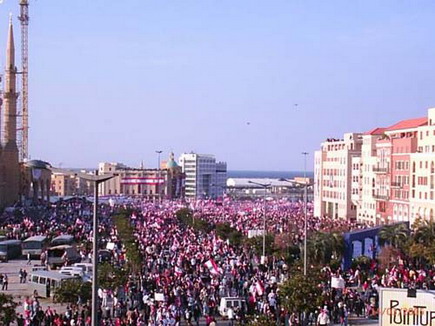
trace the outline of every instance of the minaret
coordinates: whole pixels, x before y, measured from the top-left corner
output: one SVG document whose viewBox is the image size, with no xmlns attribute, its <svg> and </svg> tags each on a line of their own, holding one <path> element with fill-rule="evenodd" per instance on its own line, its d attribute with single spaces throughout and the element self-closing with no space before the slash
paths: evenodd
<svg viewBox="0 0 435 326">
<path fill-rule="evenodd" d="M 12 17 L 10 19 L 7 44 L 5 73 L 4 94 L 3 117 L 3 129 L 2 142 L 3 148 L 9 151 L 14 151 L 18 152 L 17 141 L 16 143 L 17 135 L 17 99 L 18 95 L 16 91 L 16 78 L 17 70 L 15 66 L 15 51 L 13 34 Z"/>
<path fill-rule="evenodd" d="M 16 91 L 16 78 L 17 70 L 15 66 L 15 51 L 13 34 L 12 17 L 10 17 L 7 45 L 4 89 L 3 100 L 2 133 L 2 146 L 3 148 L 2 159 L 4 167 L 4 173 L 3 177 L 4 183 L 4 192 L 2 199 L 3 205 L 8 205 L 13 204 L 18 199 L 20 176 L 19 159 L 19 155 L 17 143 L 17 99 L 18 95 Z"/>
</svg>

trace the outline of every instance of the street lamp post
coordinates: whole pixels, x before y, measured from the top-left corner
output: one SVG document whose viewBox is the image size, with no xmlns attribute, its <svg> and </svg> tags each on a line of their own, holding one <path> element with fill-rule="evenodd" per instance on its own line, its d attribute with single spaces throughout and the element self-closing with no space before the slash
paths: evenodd
<svg viewBox="0 0 435 326">
<path fill-rule="evenodd" d="M 308 275 L 307 274 L 307 225 L 308 215 L 307 211 L 308 203 L 308 188 L 309 184 L 308 184 L 306 175 L 307 173 L 306 169 L 307 158 L 308 152 L 303 152 L 302 155 L 304 155 L 304 209 L 304 250 L 303 248 L 304 254 L 304 276 Z M 301 182 L 291 181 L 284 178 L 280 178 L 279 181 L 284 181 L 288 182 L 292 184 L 301 184 Z"/>
<path fill-rule="evenodd" d="M 262 187 L 264 190 L 264 198 L 263 196 L 264 204 L 263 224 L 263 241 L 262 256 L 265 261 L 266 254 L 265 256 L 266 238 L 266 211 L 267 207 L 266 196 L 266 190 L 272 185 L 270 184 L 265 184 L 259 183 L 252 181 L 249 180 L 248 183 L 256 185 Z"/>
<path fill-rule="evenodd" d="M 99 326 L 98 319 L 98 274 L 97 270 L 98 266 L 98 207 L 98 189 L 100 184 L 114 177 L 113 175 L 98 175 L 98 169 L 95 175 L 88 174 L 84 173 L 77 173 L 76 175 L 86 180 L 94 182 L 94 196 L 93 219 L 93 259 L 92 266 L 93 270 L 92 275 L 93 280 L 92 281 L 92 326 Z"/>
<path fill-rule="evenodd" d="M 157 179 L 156 190 L 157 194 L 157 199 L 160 199 L 160 156 L 162 152 L 162 150 L 157 150 L 155 151 L 158 155 L 158 167 L 157 165 L 158 172 Z"/>
<path fill-rule="evenodd" d="M 304 221 L 305 219 L 304 226 L 304 276 L 308 275 L 307 274 L 307 195 L 308 197 L 307 191 L 308 183 L 306 177 L 306 170 L 307 158 L 308 152 L 302 152 L 302 155 L 304 155 L 304 180 L 305 186 L 304 197 Z"/>
</svg>

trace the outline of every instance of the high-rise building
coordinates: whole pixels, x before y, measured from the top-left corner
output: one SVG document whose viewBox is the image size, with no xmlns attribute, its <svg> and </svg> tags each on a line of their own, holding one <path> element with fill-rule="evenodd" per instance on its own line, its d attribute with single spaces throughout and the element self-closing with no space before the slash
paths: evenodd
<svg viewBox="0 0 435 326">
<path fill-rule="evenodd" d="M 345 133 L 343 139 L 327 139 L 321 146 L 321 150 L 315 152 L 314 213 L 317 216 L 323 216 L 327 215 L 336 218 L 340 218 L 355 219 L 357 206 L 352 200 L 352 158 L 361 156 L 362 135 L 358 133 Z"/>
<path fill-rule="evenodd" d="M 183 153 L 179 159 L 179 164 L 185 174 L 185 191 L 186 197 L 197 198 L 216 198 L 222 196 L 226 187 L 227 171 L 227 164 L 224 162 L 217 162 L 214 156 L 210 155 L 193 153 Z"/>
</svg>

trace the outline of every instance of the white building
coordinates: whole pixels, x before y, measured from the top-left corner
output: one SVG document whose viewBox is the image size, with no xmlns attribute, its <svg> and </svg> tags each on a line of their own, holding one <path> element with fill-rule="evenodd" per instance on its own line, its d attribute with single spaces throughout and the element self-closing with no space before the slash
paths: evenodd
<svg viewBox="0 0 435 326">
<path fill-rule="evenodd" d="M 425 124 L 417 127 L 418 148 L 416 152 L 410 155 L 411 160 L 410 181 L 411 179 L 410 208 L 411 222 L 413 222 L 418 218 L 429 220 L 435 218 L 435 108 L 428 109 L 428 117 Z"/>
<path fill-rule="evenodd" d="M 327 215 L 336 218 L 356 219 L 357 205 L 352 202 L 352 158 L 361 156 L 362 134 L 358 133 L 345 133 L 343 139 L 327 139 L 327 141 L 321 144 L 321 150 L 315 152 L 315 178 L 314 201 L 314 215 L 321 216 Z"/>
<path fill-rule="evenodd" d="M 353 181 L 357 183 L 358 189 L 354 189 L 355 196 L 359 199 L 353 203 L 357 204 L 357 220 L 363 222 L 376 224 L 377 204 L 376 200 L 374 196 L 376 189 L 376 173 L 374 169 L 378 162 L 376 147 L 377 141 L 380 136 L 384 134 L 385 128 L 376 128 L 363 135 L 363 139 L 361 151 L 361 158 L 354 158 L 354 170 L 359 170 L 359 176 L 355 175 Z"/>
<path fill-rule="evenodd" d="M 179 163 L 185 176 L 185 196 L 192 198 L 203 198 L 208 197 L 215 198 L 223 195 L 226 186 L 227 172 L 227 166 L 225 162 L 216 162 L 215 156 L 211 155 L 192 153 L 183 153 L 179 159 Z"/>
</svg>

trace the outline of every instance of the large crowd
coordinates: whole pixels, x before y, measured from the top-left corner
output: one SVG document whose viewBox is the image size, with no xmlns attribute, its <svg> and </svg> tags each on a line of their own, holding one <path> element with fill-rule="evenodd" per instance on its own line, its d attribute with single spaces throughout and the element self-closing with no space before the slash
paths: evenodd
<svg viewBox="0 0 435 326">
<path fill-rule="evenodd" d="M 226 223 L 246 236 L 249 230 L 262 230 L 265 205 L 267 231 L 274 234 L 290 233 L 293 244 L 299 245 L 303 239 L 304 212 L 302 203 L 279 200 L 271 200 L 265 204 L 262 200 L 238 201 L 227 198 L 222 201 L 204 200 L 186 201 L 165 201 L 157 202 L 135 199 L 121 205 L 100 205 L 100 223 L 101 247 L 105 247 L 108 242 L 115 244 L 111 248 L 113 266 L 122 266 L 126 263 L 125 248 L 111 219 L 111 214 L 122 206 L 131 208 L 130 220 L 142 260 L 138 278 L 130 278 L 122 287 L 113 291 L 100 289 L 100 317 L 102 325 L 168 326 L 173 325 L 198 325 L 200 318 L 208 325 L 246 324 L 248 316 L 258 315 L 269 316 L 281 325 L 316 324 L 321 326 L 332 323 L 347 324 L 349 315 L 372 317 L 377 315 L 377 287 L 400 287 L 435 288 L 435 269 L 416 268 L 405 263 L 383 271 L 374 261 L 367 271 L 357 267 L 347 272 L 326 266 L 321 270 L 327 278 L 335 277 L 345 279 L 346 288 L 336 289 L 328 283 L 322 284 L 323 290 L 329 299 L 315 311 L 305 313 L 285 310 L 280 303 L 279 284 L 289 278 L 289 265 L 283 258 L 271 256 L 264 262 L 252 247 L 237 246 L 220 238 L 214 230 L 207 232 L 198 231 L 180 221 L 176 215 L 177 211 L 187 206 L 193 213 L 193 218 L 205 220 L 210 224 Z M 20 209 L 19 214 L 5 213 L 2 218 L 1 225 L 7 237 L 13 239 L 24 239 L 33 235 L 46 235 L 51 237 L 61 234 L 72 234 L 80 245 L 80 253 L 84 261 L 92 258 L 91 246 L 87 245 L 92 241 L 91 203 L 80 199 Z M 19 325 L 90 326 L 90 304 L 83 302 L 68 306 L 66 313 L 61 314 L 50 308 L 44 311 L 40 308 L 38 297 L 28 297 L 24 303 L 23 312 L 19 314 Z M 314 217 L 309 204 L 308 231 L 347 231 L 365 227 L 349 221 Z M 224 298 L 239 298 L 230 305 Z M 220 313 L 224 313 L 228 320 L 223 323 L 220 318 Z M 362 273 L 368 274 L 363 281 Z"/>
</svg>

